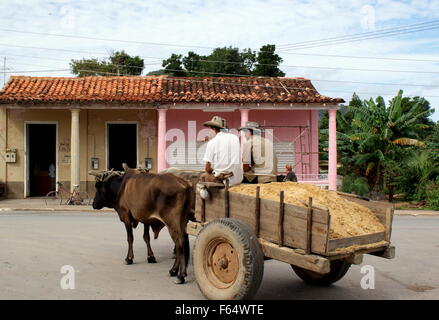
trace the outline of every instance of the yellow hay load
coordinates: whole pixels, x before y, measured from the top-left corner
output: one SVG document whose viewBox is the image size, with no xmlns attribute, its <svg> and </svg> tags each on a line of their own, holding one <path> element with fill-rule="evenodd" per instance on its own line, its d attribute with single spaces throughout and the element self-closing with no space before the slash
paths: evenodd
<svg viewBox="0 0 439 320">
<path fill-rule="evenodd" d="M 231 187 L 230 191 L 255 197 L 256 187 L 260 186 L 260 198 L 279 201 L 279 197 L 280 191 L 284 191 L 284 202 L 295 205 L 306 207 L 309 197 L 313 197 L 313 204 L 322 207 L 328 208 L 331 216 L 330 229 L 330 239 L 334 239 L 345 238 L 382 232 L 386 231 L 383 225 L 370 209 L 339 196 L 336 192 L 325 190 L 313 185 L 293 182 L 277 182 L 265 184 L 243 184 Z"/>
</svg>

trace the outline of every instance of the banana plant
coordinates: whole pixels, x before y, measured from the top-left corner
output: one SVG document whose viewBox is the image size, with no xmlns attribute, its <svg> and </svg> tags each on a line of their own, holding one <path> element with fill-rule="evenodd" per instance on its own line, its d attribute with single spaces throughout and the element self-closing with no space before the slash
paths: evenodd
<svg viewBox="0 0 439 320">
<path fill-rule="evenodd" d="M 401 147 L 411 146 L 422 147 L 426 144 L 419 139 L 415 129 L 419 128 L 418 120 L 422 117 L 428 115 L 430 111 L 422 111 L 420 105 L 423 101 L 422 98 L 408 110 L 403 110 L 402 106 L 403 92 L 401 89 L 397 95 L 387 107 L 383 98 L 379 96 L 375 100 L 371 99 L 363 101 L 362 105 L 354 105 L 350 106 L 350 110 L 354 113 L 354 117 L 352 121 L 352 131 L 346 136 L 357 145 L 350 161 L 362 168 L 362 170 L 376 192 L 383 189 L 385 169 L 389 167 L 385 165 L 387 161 L 393 161 L 397 159 L 398 153 Z"/>
</svg>

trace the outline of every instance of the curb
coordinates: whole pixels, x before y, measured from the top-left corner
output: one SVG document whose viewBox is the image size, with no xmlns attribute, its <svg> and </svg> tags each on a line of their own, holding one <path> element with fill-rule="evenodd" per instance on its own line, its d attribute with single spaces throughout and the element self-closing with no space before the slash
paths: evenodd
<svg viewBox="0 0 439 320">
<path fill-rule="evenodd" d="M 439 218 L 439 213 L 395 213 L 396 216 L 427 216 L 434 217 L 438 216 Z"/>
</svg>

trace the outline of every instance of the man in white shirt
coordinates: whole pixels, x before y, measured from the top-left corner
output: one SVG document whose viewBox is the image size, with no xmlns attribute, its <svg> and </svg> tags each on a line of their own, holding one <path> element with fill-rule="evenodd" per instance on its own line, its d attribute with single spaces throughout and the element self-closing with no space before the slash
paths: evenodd
<svg viewBox="0 0 439 320">
<path fill-rule="evenodd" d="M 245 176 L 244 182 L 253 182 L 262 183 L 276 181 L 277 169 L 277 160 L 273 144 L 270 140 L 261 136 L 262 130 L 257 122 L 248 121 L 245 125 L 238 130 L 244 131 L 246 140 L 243 145 L 243 151 L 242 155 L 243 169 Z"/>
<path fill-rule="evenodd" d="M 234 174 L 229 179 L 229 185 L 234 185 L 242 183 L 243 175 L 240 157 L 240 145 L 239 138 L 233 134 L 225 132 L 226 126 L 226 121 L 222 117 L 214 116 L 211 121 L 204 123 L 204 126 L 208 127 L 212 130 L 211 133 L 213 137 L 207 144 L 205 154 L 202 160 L 206 162 L 205 167 L 205 173 L 200 177 L 200 181 L 221 182 L 225 174 L 232 173 Z"/>
</svg>

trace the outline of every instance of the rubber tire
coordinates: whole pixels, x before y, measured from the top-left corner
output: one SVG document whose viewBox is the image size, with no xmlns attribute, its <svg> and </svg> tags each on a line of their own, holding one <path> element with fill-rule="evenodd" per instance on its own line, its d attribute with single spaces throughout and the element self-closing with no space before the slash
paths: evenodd
<svg viewBox="0 0 439 320">
<path fill-rule="evenodd" d="M 229 218 L 222 218 L 211 222 L 205 227 L 201 231 L 197 237 L 194 248 L 193 255 L 194 274 L 199 288 L 206 298 L 214 300 L 243 300 L 252 298 L 259 288 L 262 281 L 264 269 L 264 256 L 257 239 L 252 230 L 245 224 L 238 220 Z M 229 241 L 237 253 L 238 257 L 239 269 L 237 277 L 230 287 L 223 289 L 218 288 L 213 285 L 207 277 L 204 268 L 205 251 L 209 243 L 216 238 L 223 238 Z"/>
<path fill-rule="evenodd" d="M 297 266 L 291 265 L 296 274 L 305 282 L 312 285 L 321 286 L 328 286 L 338 281 L 344 277 L 350 268 L 351 264 L 343 260 L 331 260 L 330 263 L 330 272 L 326 274 L 320 274 Z"/>
</svg>

